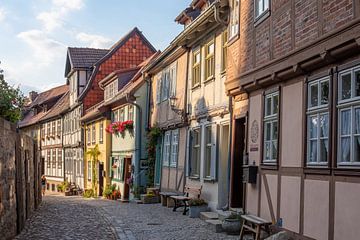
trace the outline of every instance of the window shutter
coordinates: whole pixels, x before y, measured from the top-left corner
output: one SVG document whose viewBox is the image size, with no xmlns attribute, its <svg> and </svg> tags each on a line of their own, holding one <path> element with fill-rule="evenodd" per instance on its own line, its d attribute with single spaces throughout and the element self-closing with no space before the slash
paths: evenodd
<svg viewBox="0 0 360 240">
<path fill-rule="evenodd" d="M 218 130 L 218 126 L 217 124 L 213 124 L 211 128 L 212 135 L 211 138 L 212 145 L 211 152 L 211 177 L 214 179 L 218 178 L 217 177 L 217 167 L 218 163 L 217 148 Z"/>
<path fill-rule="evenodd" d="M 161 79 L 158 75 L 157 80 L 157 85 L 156 98 L 156 102 L 158 105 L 161 101 Z"/>
<path fill-rule="evenodd" d="M 175 97 L 176 93 L 176 89 L 177 75 L 177 64 L 175 64 L 171 67 L 170 72 L 170 97 Z"/>
<path fill-rule="evenodd" d="M 113 171 L 112 167 L 114 159 L 113 157 L 110 157 L 110 161 L 109 172 L 109 177 L 113 177 Z"/>
</svg>

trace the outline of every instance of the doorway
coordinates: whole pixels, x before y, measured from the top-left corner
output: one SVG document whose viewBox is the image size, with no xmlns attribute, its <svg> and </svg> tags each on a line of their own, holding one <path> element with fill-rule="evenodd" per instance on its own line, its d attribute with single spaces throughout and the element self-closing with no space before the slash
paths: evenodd
<svg viewBox="0 0 360 240">
<path fill-rule="evenodd" d="M 128 182 L 128 180 L 131 176 L 132 169 L 131 168 L 131 158 L 125 158 L 124 161 L 124 190 L 122 200 L 129 200 L 129 196 L 130 188 Z"/>
<path fill-rule="evenodd" d="M 220 133 L 219 152 L 219 168 L 218 199 L 218 208 L 222 208 L 227 206 L 228 202 L 229 193 L 228 192 L 228 181 L 229 183 L 228 176 L 228 171 L 229 165 L 228 161 L 229 157 L 229 142 L 230 128 L 228 122 L 227 124 L 221 125 Z"/>
<path fill-rule="evenodd" d="M 232 152 L 230 180 L 230 208 L 244 208 L 245 198 L 245 185 L 243 182 L 243 156 L 245 155 L 246 149 L 245 140 L 246 142 L 246 119 L 245 117 L 236 119 L 235 118 L 233 128 L 233 141 Z"/>
<path fill-rule="evenodd" d="M 99 174 L 98 172 L 99 180 L 99 196 L 102 196 L 103 195 L 104 181 L 104 163 L 100 162 L 99 165 Z"/>
</svg>

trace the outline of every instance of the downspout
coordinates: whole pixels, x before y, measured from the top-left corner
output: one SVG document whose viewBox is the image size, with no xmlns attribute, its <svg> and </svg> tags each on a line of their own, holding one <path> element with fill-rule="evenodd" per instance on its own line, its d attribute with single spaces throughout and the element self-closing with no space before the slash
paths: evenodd
<svg viewBox="0 0 360 240">
<path fill-rule="evenodd" d="M 135 158 L 135 162 L 136 164 L 135 167 L 135 171 L 138 175 L 137 179 L 136 180 L 137 186 L 140 186 L 140 182 L 141 174 L 139 174 L 140 172 L 140 168 L 141 148 L 141 140 L 140 140 L 142 132 L 141 129 L 142 115 L 142 111 L 141 106 L 137 104 L 130 100 L 130 95 L 128 94 L 126 94 L 126 99 L 127 103 L 131 104 L 131 105 L 135 106 L 138 111 L 138 117 L 135 117 L 139 120 L 137 124 L 135 124 L 135 134 L 136 132 L 135 139 L 135 150 L 138 162 Z"/>
<path fill-rule="evenodd" d="M 188 117 L 187 119 L 188 113 L 188 105 L 187 107 L 188 101 L 188 76 L 190 63 L 189 62 L 190 48 L 187 47 L 187 56 L 186 63 L 187 61 L 186 70 L 186 77 L 185 84 L 184 103 L 184 109 L 183 120 L 186 127 L 185 130 L 186 130 L 185 141 L 186 142 L 185 147 L 185 155 L 184 170 L 184 174 L 183 189 L 185 189 L 187 173 L 188 171 L 187 167 L 188 168 L 187 164 L 190 158 L 188 148 L 189 140 L 188 142 L 189 136 L 188 137 L 189 131 Z"/>
<path fill-rule="evenodd" d="M 232 154 L 231 152 L 232 148 L 233 130 L 233 108 L 232 104 L 233 104 L 232 100 L 232 96 L 229 96 L 229 103 L 230 121 L 229 131 L 229 135 L 228 158 L 228 164 L 227 179 L 228 177 L 227 185 L 228 201 L 227 205 L 229 209 L 230 207 L 230 190 L 231 172 L 231 164 L 232 160 L 231 158 Z"/>
</svg>

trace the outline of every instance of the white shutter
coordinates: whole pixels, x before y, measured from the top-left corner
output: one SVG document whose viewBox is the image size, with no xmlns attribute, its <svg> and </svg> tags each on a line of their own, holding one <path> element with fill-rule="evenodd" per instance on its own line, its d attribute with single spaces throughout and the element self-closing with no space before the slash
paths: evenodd
<svg viewBox="0 0 360 240">
<path fill-rule="evenodd" d="M 157 78 L 157 83 L 156 98 L 156 102 L 158 105 L 161 101 L 161 79 L 157 74 L 156 80 Z"/>
<path fill-rule="evenodd" d="M 171 140 L 171 157 L 170 164 L 172 167 L 176 167 L 177 165 L 178 158 L 179 140 L 179 130 L 177 129 L 172 131 Z"/>
<path fill-rule="evenodd" d="M 175 63 L 170 69 L 170 97 L 175 97 L 176 93 L 176 89 L 177 75 L 177 63 Z"/>
<path fill-rule="evenodd" d="M 212 143 L 211 156 L 211 175 L 212 179 L 216 179 L 217 177 L 217 173 L 218 157 L 217 153 L 218 137 L 218 126 L 217 124 L 213 124 L 211 128 L 212 135 L 211 139 Z"/>
</svg>

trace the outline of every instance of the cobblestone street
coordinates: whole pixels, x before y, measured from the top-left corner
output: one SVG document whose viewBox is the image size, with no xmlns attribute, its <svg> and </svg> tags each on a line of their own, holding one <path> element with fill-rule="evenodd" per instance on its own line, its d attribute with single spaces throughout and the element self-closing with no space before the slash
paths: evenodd
<svg viewBox="0 0 360 240">
<path fill-rule="evenodd" d="M 199 219 L 192 219 L 187 216 L 183 216 L 180 212 L 172 212 L 172 209 L 163 207 L 160 204 L 146 205 L 131 203 L 121 203 L 116 201 L 102 200 L 89 200 L 78 197 L 44 196 L 42 205 L 38 211 L 27 221 L 26 226 L 22 233 L 15 238 L 19 240 L 38 239 L 123 239 L 213 239 L 237 239 L 239 236 L 229 236 L 223 233 L 215 233 L 206 223 Z"/>
</svg>

